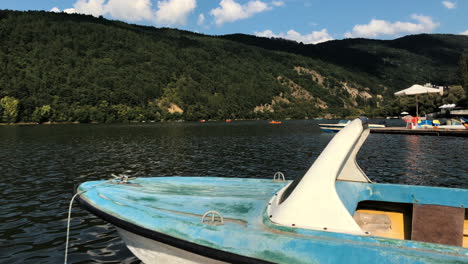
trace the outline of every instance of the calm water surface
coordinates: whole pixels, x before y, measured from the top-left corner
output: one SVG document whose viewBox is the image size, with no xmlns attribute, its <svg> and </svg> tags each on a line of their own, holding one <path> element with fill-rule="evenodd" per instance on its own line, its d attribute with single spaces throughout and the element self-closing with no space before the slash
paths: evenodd
<svg viewBox="0 0 468 264">
<path fill-rule="evenodd" d="M 68 203 L 71 197 L 74 184 L 90 180 L 109 179 L 112 173 L 127 173 L 138 177 L 157 176 L 203 176 L 271 178 L 276 171 L 283 171 L 288 179 L 293 179 L 304 173 L 334 135 L 321 133 L 315 121 L 287 121 L 280 125 L 270 125 L 263 121 L 245 121 L 229 123 L 180 123 L 105 125 L 0 126 L 0 169 L 1 173 L 0 190 L 0 263 L 59 263 L 63 260 Z M 371 134 L 358 155 L 358 162 L 371 179 L 378 182 L 468 188 L 468 138 Z M 75 205 L 73 214 L 69 263 L 139 263 L 121 241 L 114 228 Z"/>
</svg>

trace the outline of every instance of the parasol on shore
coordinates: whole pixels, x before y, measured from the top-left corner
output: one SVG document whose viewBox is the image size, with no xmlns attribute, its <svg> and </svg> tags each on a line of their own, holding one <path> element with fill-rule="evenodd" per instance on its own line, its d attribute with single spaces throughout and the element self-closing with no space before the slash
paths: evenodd
<svg viewBox="0 0 468 264">
<path fill-rule="evenodd" d="M 393 93 L 397 96 L 404 96 L 415 95 L 416 97 L 416 116 L 419 116 L 418 109 L 418 95 L 423 94 L 436 93 L 440 93 L 442 96 L 443 91 L 443 87 L 438 88 L 434 88 L 415 84 L 415 85 L 412 86 L 406 89 Z"/>
</svg>

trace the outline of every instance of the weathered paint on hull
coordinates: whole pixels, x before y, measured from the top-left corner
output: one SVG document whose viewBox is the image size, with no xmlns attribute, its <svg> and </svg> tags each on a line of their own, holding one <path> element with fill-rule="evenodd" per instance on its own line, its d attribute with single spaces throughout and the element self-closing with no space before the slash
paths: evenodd
<svg viewBox="0 0 468 264">
<path fill-rule="evenodd" d="M 78 191 L 89 190 L 78 197 L 87 209 L 118 227 L 150 240 L 177 248 L 180 242 L 184 251 L 221 261 L 238 263 L 380 263 L 468 263 L 468 249 L 450 246 L 369 236 L 363 236 L 279 226 L 271 222 L 265 210 L 270 198 L 288 182 L 278 183 L 270 180 L 203 177 L 162 177 L 160 178 L 140 178 L 133 181 L 134 185 L 117 184 L 98 182 L 87 182 L 78 187 Z M 413 186 L 375 185 L 375 192 L 371 192 L 369 184 L 349 183 L 339 188 L 344 188 L 350 192 L 362 192 L 359 190 L 369 190 L 364 198 L 379 200 L 382 194 L 405 190 L 393 198 L 403 202 L 407 200 L 430 201 L 437 199 L 438 188 Z M 210 226 L 201 223 L 201 215 L 205 212 L 213 209 L 221 212 L 226 220 L 224 225 Z M 468 196 L 466 190 L 454 189 L 444 189 L 446 193 L 442 196 L 451 207 L 453 198 L 466 206 Z M 149 254 L 145 246 L 131 246 L 136 255 Z M 232 254 L 245 257 L 242 261 L 233 261 L 233 258 L 225 258 L 224 254 Z M 344 203 L 349 207 L 356 202 L 348 200 Z M 205 255 L 207 249 L 214 250 L 215 254 Z M 161 240 L 162 235 L 166 236 L 165 241 Z M 156 233 L 148 235 L 148 231 Z"/>
<path fill-rule="evenodd" d="M 200 263 L 211 264 L 223 264 L 228 263 L 208 258 L 197 254 L 196 254 L 153 240 L 138 235 L 119 228 L 117 230 L 122 239 L 131 252 L 145 264 L 161 264 L 165 263 L 176 264 L 196 264 Z"/>
</svg>

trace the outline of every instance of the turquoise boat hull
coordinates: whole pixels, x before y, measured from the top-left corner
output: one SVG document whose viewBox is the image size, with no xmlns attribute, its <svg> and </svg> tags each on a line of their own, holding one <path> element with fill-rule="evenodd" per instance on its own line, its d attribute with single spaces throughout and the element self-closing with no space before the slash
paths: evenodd
<svg viewBox="0 0 468 264">
<path fill-rule="evenodd" d="M 274 224 L 266 213 L 266 208 L 272 196 L 289 183 L 262 179 L 201 177 L 153 177 L 132 179 L 129 184 L 120 184 L 116 181 L 92 181 L 83 183 L 74 190 L 80 193 L 78 197 L 81 206 L 119 228 L 148 240 L 167 245 L 197 255 L 218 261 L 233 263 L 404 263 L 468 263 L 468 248 L 405 240 L 392 239 L 374 236 L 365 236 L 288 227 Z M 468 190 L 431 187 L 337 181 L 336 188 L 338 193 L 349 194 L 341 197 L 346 208 L 350 213 L 355 210 L 358 202 L 363 200 L 390 201 L 402 203 L 438 204 L 446 206 L 464 207 L 468 206 Z M 224 218 L 224 225 L 208 225 L 202 222 L 202 214 L 212 210 L 218 211 Z"/>
</svg>

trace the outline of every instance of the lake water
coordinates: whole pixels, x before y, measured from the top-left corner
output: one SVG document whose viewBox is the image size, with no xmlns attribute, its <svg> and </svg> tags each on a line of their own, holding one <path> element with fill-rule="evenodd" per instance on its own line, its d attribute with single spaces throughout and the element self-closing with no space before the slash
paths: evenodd
<svg viewBox="0 0 468 264">
<path fill-rule="evenodd" d="M 133 176 L 203 176 L 271 178 L 276 171 L 282 171 L 288 179 L 293 179 L 305 172 L 334 135 L 320 132 L 316 121 L 306 120 L 302 121 L 287 121 L 280 125 L 271 125 L 264 121 L 242 121 L 230 123 L 172 123 L 105 125 L 100 124 L 21 126 L 0 126 L 0 169 L 1 173 L 0 190 L 0 263 L 58 263 L 63 262 L 68 203 L 72 195 L 73 186 L 84 181 L 111 178 L 112 173 L 126 173 Z M 372 180 L 378 182 L 468 188 L 468 138 L 401 135 L 371 134 L 358 155 L 358 162 Z M 113 227 L 75 205 L 73 210 L 69 263 L 139 263 L 122 242 Z"/>
</svg>

